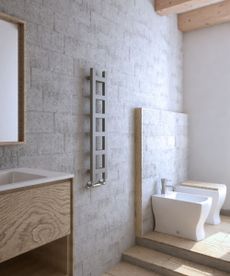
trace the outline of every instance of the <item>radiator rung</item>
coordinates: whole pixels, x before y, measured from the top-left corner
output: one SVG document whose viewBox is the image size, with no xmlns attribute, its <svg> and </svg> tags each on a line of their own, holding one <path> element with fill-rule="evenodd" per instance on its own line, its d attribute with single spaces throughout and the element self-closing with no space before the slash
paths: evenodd
<svg viewBox="0 0 230 276">
<path fill-rule="evenodd" d="M 95 79 L 95 81 L 101 83 L 105 83 L 106 79 L 107 78 L 103 77 L 96 76 Z"/>
<path fill-rule="evenodd" d="M 95 136 L 98 137 L 105 137 L 106 135 L 106 133 L 104 132 L 95 132 Z"/>
<path fill-rule="evenodd" d="M 95 116 L 96 119 L 105 119 L 105 114 L 101 113 L 96 113 Z"/>
<path fill-rule="evenodd" d="M 104 150 L 96 150 L 95 154 L 98 155 L 105 155 L 106 153 L 106 151 Z"/>
<path fill-rule="evenodd" d="M 106 96 L 102 95 L 95 95 L 95 99 L 98 100 L 105 101 L 106 100 Z"/>
<path fill-rule="evenodd" d="M 99 169 L 95 169 L 95 173 L 98 174 L 106 173 L 105 172 L 105 168 L 101 168 Z"/>
</svg>

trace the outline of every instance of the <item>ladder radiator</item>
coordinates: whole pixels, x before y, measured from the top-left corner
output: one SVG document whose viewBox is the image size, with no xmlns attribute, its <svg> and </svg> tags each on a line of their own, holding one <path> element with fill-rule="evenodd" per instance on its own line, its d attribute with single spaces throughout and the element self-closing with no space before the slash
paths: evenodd
<svg viewBox="0 0 230 276">
<path fill-rule="evenodd" d="M 107 148 L 106 133 L 107 131 L 106 122 L 106 74 L 103 70 L 101 77 L 96 75 L 95 69 L 91 68 L 89 77 L 90 83 L 90 180 L 85 187 L 89 188 L 93 188 L 101 186 L 106 184 L 107 174 Z"/>
</svg>

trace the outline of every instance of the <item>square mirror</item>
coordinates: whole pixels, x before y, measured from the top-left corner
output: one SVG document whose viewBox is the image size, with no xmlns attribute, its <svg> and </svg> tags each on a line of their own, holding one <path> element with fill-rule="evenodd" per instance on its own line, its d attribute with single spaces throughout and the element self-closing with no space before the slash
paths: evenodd
<svg viewBox="0 0 230 276">
<path fill-rule="evenodd" d="M 25 54 L 24 43 L 25 45 L 25 22 L 16 18 L 0 13 L 0 86 L 0 145 L 7 144 L 24 143 L 24 119 L 25 105 L 24 101 L 25 97 L 25 70 L 24 68 L 25 64 L 24 60 Z"/>
</svg>

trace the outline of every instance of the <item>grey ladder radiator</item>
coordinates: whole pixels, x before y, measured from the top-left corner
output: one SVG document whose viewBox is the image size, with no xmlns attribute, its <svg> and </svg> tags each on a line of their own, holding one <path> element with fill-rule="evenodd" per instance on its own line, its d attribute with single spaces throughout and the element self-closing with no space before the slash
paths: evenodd
<svg viewBox="0 0 230 276">
<path fill-rule="evenodd" d="M 96 75 L 95 70 L 91 67 L 89 81 L 90 79 L 90 180 L 85 187 L 92 188 L 101 186 L 106 184 L 107 174 L 107 147 L 106 134 L 107 130 L 106 123 L 106 78 L 106 74 L 103 70 L 101 77 Z"/>
</svg>

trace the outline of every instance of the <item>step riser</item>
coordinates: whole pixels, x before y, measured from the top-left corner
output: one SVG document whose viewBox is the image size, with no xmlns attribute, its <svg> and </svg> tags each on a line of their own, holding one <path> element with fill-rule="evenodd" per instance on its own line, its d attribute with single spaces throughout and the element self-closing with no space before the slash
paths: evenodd
<svg viewBox="0 0 230 276">
<path fill-rule="evenodd" d="M 136 241 L 137 245 L 143 246 L 143 247 L 156 250 L 161 252 L 172 256 L 181 258 L 198 264 L 205 265 L 211 267 L 215 269 L 221 270 L 225 272 L 230 272 L 230 263 L 223 260 L 218 259 L 214 258 L 194 252 L 183 249 L 169 245 L 146 239 L 142 238 L 137 238 Z"/>
<path fill-rule="evenodd" d="M 145 262 L 134 257 L 133 257 L 123 254 L 122 258 L 123 260 L 132 264 L 143 268 L 147 270 L 154 271 L 152 272 L 159 273 L 160 275 L 169 276 L 180 276 L 184 275 L 180 273 L 166 269 L 167 268 L 162 267 L 152 264 Z"/>
</svg>

